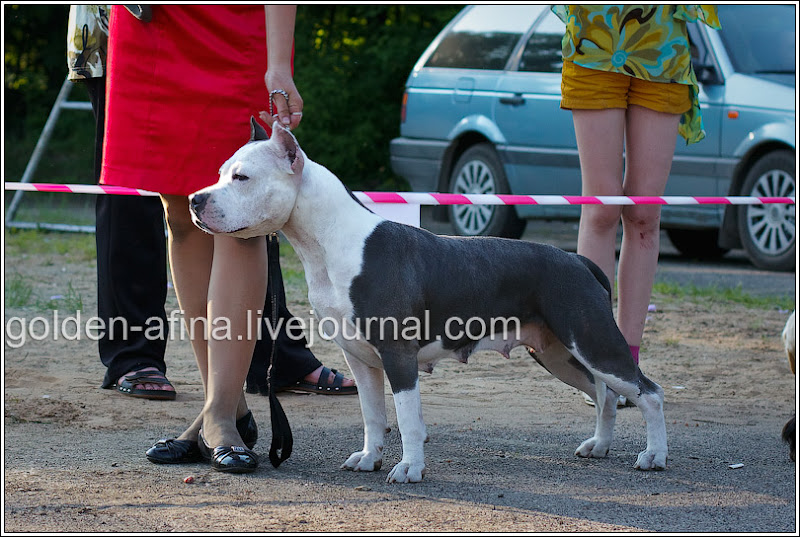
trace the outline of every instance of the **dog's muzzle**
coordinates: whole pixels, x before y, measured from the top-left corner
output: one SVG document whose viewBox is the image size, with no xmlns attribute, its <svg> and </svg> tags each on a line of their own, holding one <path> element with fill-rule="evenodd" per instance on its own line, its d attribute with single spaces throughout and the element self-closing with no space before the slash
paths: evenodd
<svg viewBox="0 0 800 537">
<path fill-rule="evenodd" d="M 210 195 L 206 193 L 192 194 L 189 199 L 190 209 L 193 218 L 192 219 L 197 227 L 208 233 L 213 233 L 209 226 L 203 222 L 200 215 L 205 207 Z"/>
<path fill-rule="evenodd" d="M 193 212 L 197 215 L 204 209 L 209 197 L 209 193 L 199 193 L 193 194 L 190 198 L 190 207 Z"/>
</svg>

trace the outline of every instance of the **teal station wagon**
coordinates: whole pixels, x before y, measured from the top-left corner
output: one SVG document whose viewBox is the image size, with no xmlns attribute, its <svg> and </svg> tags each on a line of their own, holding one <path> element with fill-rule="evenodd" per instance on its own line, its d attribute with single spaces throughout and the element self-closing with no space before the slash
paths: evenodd
<svg viewBox="0 0 800 537">
<path fill-rule="evenodd" d="M 561 41 L 565 25 L 544 5 L 482 5 L 466 7 L 451 21 L 422 54 L 407 80 L 401 115 L 401 136 L 391 142 L 391 168 L 408 181 L 413 191 L 494 194 L 578 195 L 581 189 L 579 162 L 571 114 L 560 108 Z M 694 68 L 701 87 L 700 100 L 707 137 L 690 147 L 679 137 L 665 196 L 795 196 L 796 173 L 795 58 L 796 48 L 795 5 L 736 5 L 718 5 L 722 30 L 717 31 L 700 24 L 689 24 Z M 703 257 L 721 256 L 730 249 L 742 247 L 756 266 L 774 270 L 795 269 L 795 205 L 763 205 L 669 205 L 662 207 L 662 226 L 677 249 L 687 255 Z M 528 219 L 578 219 L 579 206 L 492 206 L 456 205 L 437 208 L 437 217 L 452 220 L 456 234 L 520 237 Z"/>
</svg>

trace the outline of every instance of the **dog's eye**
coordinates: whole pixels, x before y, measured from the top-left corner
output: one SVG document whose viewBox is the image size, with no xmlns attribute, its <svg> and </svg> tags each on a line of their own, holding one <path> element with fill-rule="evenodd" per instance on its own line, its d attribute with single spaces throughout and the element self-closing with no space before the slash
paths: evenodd
<svg viewBox="0 0 800 537">
<path fill-rule="evenodd" d="M 249 180 L 249 177 L 245 175 L 239 174 L 238 173 L 232 175 L 232 180 L 237 181 L 245 181 Z"/>
</svg>

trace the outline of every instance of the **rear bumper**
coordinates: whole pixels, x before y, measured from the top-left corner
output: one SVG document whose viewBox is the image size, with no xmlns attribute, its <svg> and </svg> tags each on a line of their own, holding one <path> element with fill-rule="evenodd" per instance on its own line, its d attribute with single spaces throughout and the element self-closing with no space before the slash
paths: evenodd
<svg viewBox="0 0 800 537">
<path fill-rule="evenodd" d="M 418 192 L 434 192 L 438 190 L 439 179 L 444 154 L 448 146 L 447 142 L 411 139 L 400 137 L 392 140 L 390 144 L 390 160 L 392 171 L 407 180 L 412 190 Z"/>
</svg>

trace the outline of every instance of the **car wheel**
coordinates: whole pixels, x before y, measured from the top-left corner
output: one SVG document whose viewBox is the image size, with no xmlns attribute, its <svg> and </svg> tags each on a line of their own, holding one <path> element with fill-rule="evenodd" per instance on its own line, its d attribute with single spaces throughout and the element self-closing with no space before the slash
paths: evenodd
<svg viewBox="0 0 800 537">
<path fill-rule="evenodd" d="M 449 185 L 449 192 L 457 194 L 500 194 L 509 193 L 509 188 L 502 165 L 492 146 L 484 143 L 472 146 L 463 153 L 454 166 Z M 513 238 L 521 237 L 526 224 L 525 220 L 518 218 L 513 206 L 489 205 L 451 205 L 449 209 L 450 219 L 457 235 L 468 236 L 495 236 Z"/>
<path fill-rule="evenodd" d="M 740 239 L 752 263 L 760 268 L 779 271 L 792 271 L 795 267 L 796 236 L 795 229 L 795 206 L 790 204 L 745 205 L 739 208 L 737 216 Z M 795 197 L 795 157 L 790 151 L 774 151 L 759 159 L 747 174 L 741 192 L 744 196 L 767 197 Z"/>
<path fill-rule="evenodd" d="M 687 229 L 666 229 L 667 236 L 675 248 L 683 255 L 692 258 L 709 260 L 714 259 L 718 259 L 725 255 L 729 250 L 718 246 L 719 231 L 716 229 L 705 230 Z"/>
</svg>

